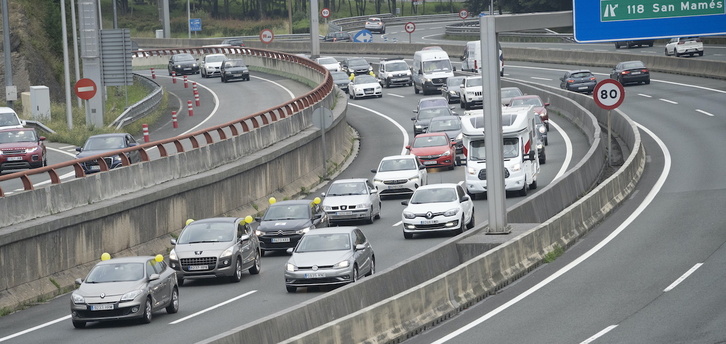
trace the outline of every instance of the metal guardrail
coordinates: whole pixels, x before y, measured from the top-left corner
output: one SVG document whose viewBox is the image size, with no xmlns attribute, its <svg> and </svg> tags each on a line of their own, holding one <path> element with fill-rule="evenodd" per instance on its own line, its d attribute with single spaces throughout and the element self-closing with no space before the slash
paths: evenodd
<svg viewBox="0 0 726 344">
<path fill-rule="evenodd" d="M 552 30 L 546 30 L 538 31 L 503 32 L 498 34 L 501 36 L 519 37 L 540 38 L 558 38 L 570 42 L 574 41 L 573 33 L 558 33 Z M 463 23 L 458 23 L 445 26 L 445 34 L 448 36 L 474 36 L 478 37 L 480 33 L 479 20 L 475 20 L 473 21 L 467 21 Z"/>
<path fill-rule="evenodd" d="M 150 94 L 140 101 L 130 106 L 109 125 L 111 127 L 115 127 L 118 129 L 139 119 L 144 117 L 153 111 L 157 109 L 160 104 L 163 97 L 163 88 L 157 83 L 151 79 L 140 74 L 134 73 L 134 81 L 137 81 L 143 85 L 146 89 L 150 90 Z"/>
</svg>

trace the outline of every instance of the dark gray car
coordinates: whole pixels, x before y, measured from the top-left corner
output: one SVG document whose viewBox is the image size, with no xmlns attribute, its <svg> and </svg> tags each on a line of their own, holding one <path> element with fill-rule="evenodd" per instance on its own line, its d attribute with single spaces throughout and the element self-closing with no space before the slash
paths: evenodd
<svg viewBox="0 0 726 344">
<path fill-rule="evenodd" d="M 348 75 L 346 73 L 341 71 L 342 72 L 330 72 L 332 77 L 333 77 L 333 82 L 343 91 L 347 94 L 348 92 L 350 80 Z"/>
<path fill-rule="evenodd" d="M 463 149 L 463 136 L 460 116 L 442 116 L 431 119 L 427 131 L 428 133 L 443 132 L 455 143 L 456 153 L 462 153 Z"/>
<path fill-rule="evenodd" d="M 305 234 L 314 229 L 322 227 L 327 227 L 329 224 L 327 215 L 323 210 L 319 203 L 319 198 L 314 201 L 308 200 L 290 200 L 272 203 L 263 216 L 254 219 L 259 223 L 255 233 L 259 237 L 263 256 L 266 251 L 285 251 L 289 248 L 293 248 Z"/>
<path fill-rule="evenodd" d="M 464 77 L 462 75 L 457 77 L 451 77 L 447 78 L 446 83 L 442 88 L 442 95 L 446 98 L 448 103 L 456 103 L 460 101 L 460 87 L 463 81 Z"/>
<path fill-rule="evenodd" d="M 228 59 L 222 64 L 220 69 L 221 77 L 222 82 L 227 82 L 230 80 L 239 79 L 245 81 L 249 81 L 250 79 L 249 70 L 243 59 Z"/>
<path fill-rule="evenodd" d="M 95 135 L 88 138 L 82 147 L 76 148 L 77 153 L 76 158 L 78 159 L 120 150 L 126 148 L 137 146 L 138 144 L 135 138 L 131 135 L 127 133 L 114 133 L 110 134 L 105 134 Z M 111 169 L 122 166 L 122 162 L 121 154 L 125 154 L 131 163 L 135 163 L 140 161 L 140 155 L 138 151 L 133 151 L 125 153 L 111 154 L 103 158 L 108 168 Z M 98 160 L 91 160 L 93 161 L 84 162 L 80 164 L 86 174 L 102 171 Z"/>
<path fill-rule="evenodd" d="M 428 129 L 429 123 L 432 118 L 443 116 L 456 116 L 456 114 L 447 106 L 443 107 L 434 107 L 424 108 L 417 111 L 415 116 L 410 119 L 413 121 L 414 131 L 414 135 L 426 132 Z"/>
<path fill-rule="evenodd" d="M 588 70 L 573 70 L 565 72 L 564 76 L 560 78 L 560 88 L 571 91 L 577 92 L 588 93 L 592 93 L 597 83 L 596 77 Z"/>
</svg>

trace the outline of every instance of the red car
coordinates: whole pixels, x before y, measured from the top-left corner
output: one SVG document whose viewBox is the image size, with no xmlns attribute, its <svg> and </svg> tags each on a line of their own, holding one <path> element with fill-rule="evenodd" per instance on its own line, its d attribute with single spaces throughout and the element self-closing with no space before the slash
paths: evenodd
<svg viewBox="0 0 726 344">
<path fill-rule="evenodd" d="M 544 124 L 547 131 L 549 131 L 549 123 L 548 112 L 547 108 L 551 103 L 544 103 L 538 95 L 524 95 L 520 96 L 511 98 L 511 102 L 509 106 L 512 107 L 530 106 L 531 105 L 535 106 L 533 110 L 539 115 L 541 119 Z"/>
<path fill-rule="evenodd" d="M 8 129 L 0 130 L 0 172 L 11 169 L 16 169 L 35 168 L 47 165 L 46 148 L 43 142 L 46 138 L 42 136 L 38 136 L 34 128 L 17 128 L 15 129 Z"/>
<path fill-rule="evenodd" d="M 434 133 L 425 133 L 417 135 L 411 145 L 406 147 L 413 155 L 417 156 L 422 164 L 427 167 L 448 167 L 450 170 L 454 168 L 456 155 L 454 143 L 445 132 L 436 132 Z"/>
</svg>

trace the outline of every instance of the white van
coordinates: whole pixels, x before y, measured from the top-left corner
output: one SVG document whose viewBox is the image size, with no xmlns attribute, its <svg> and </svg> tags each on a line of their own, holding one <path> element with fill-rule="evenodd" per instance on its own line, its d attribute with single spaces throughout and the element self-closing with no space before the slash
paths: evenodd
<svg viewBox="0 0 726 344">
<path fill-rule="evenodd" d="M 413 61 L 412 70 L 413 84 L 416 95 L 421 91 L 425 95 L 428 93 L 440 93 L 441 89 L 446 83 L 446 78 L 454 76 L 454 70 L 448 55 L 444 50 L 438 49 L 428 49 L 415 52 Z"/>
<path fill-rule="evenodd" d="M 481 41 L 469 41 L 466 46 L 464 52 L 462 56 L 462 61 L 461 68 L 463 71 L 480 72 L 482 60 L 481 59 Z M 501 45 L 497 42 L 499 61 L 499 70 L 500 76 L 504 76 L 504 63 L 503 52 L 501 48 Z"/>
<path fill-rule="evenodd" d="M 17 114 L 14 110 L 8 107 L 0 107 L 0 129 L 9 129 L 22 128 L 26 125 L 25 121 L 20 119 Z"/>
</svg>

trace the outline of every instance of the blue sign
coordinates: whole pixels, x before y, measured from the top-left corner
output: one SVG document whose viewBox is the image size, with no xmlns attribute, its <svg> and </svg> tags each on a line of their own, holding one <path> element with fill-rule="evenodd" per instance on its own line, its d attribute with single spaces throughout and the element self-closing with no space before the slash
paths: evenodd
<svg viewBox="0 0 726 344">
<path fill-rule="evenodd" d="M 353 42 L 366 43 L 372 42 L 373 38 L 373 36 L 372 32 L 366 29 L 363 29 L 355 34 L 353 37 Z"/>
<path fill-rule="evenodd" d="M 585 43 L 590 42 L 605 42 L 625 40 L 656 39 L 686 36 L 698 36 L 726 34 L 726 0 L 715 0 L 706 2 L 687 0 L 573 0 L 573 11 L 574 37 L 577 42 Z"/>
<path fill-rule="evenodd" d="M 202 31 L 202 25 L 201 18 L 192 18 L 194 19 L 189 19 L 190 31 Z"/>
</svg>

